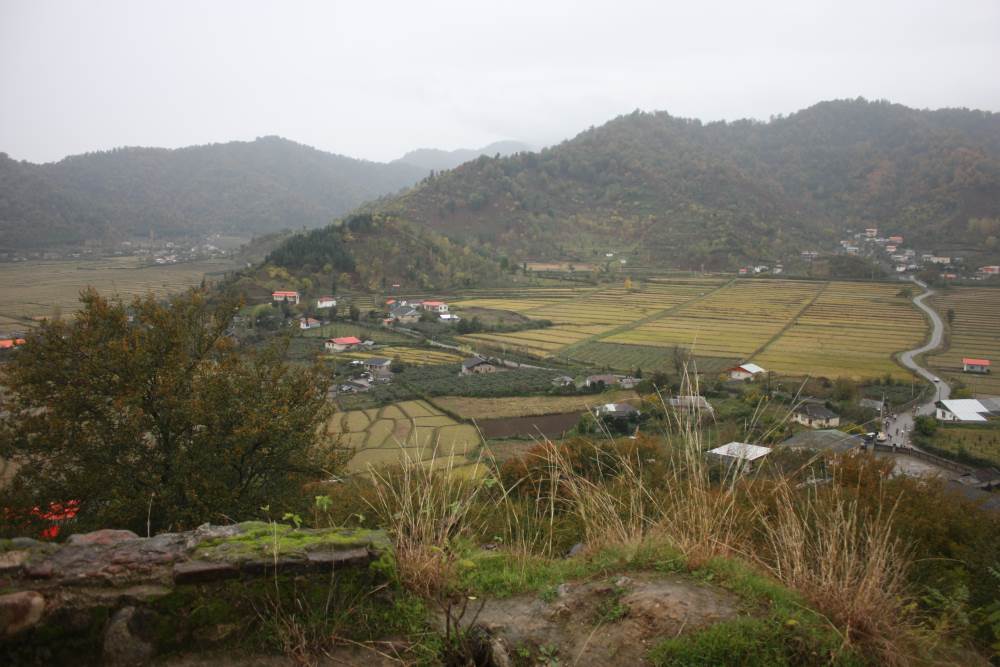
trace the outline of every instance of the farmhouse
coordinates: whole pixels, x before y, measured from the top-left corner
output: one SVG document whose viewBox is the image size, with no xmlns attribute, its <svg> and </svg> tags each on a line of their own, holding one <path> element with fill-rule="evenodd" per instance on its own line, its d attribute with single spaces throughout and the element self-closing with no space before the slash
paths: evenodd
<svg viewBox="0 0 1000 667">
<path fill-rule="evenodd" d="M 307 330 L 317 328 L 323 324 L 320 321 L 314 318 L 304 317 L 299 319 L 299 328 L 303 330 Z"/>
<path fill-rule="evenodd" d="M 390 359 L 382 357 L 374 357 L 364 360 L 364 366 L 366 370 L 374 375 L 383 373 L 389 370 L 392 363 Z"/>
<path fill-rule="evenodd" d="M 875 239 L 878 235 L 878 228 L 866 228 L 864 233 L 867 238 Z"/>
<path fill-rule="evenodd" d="M 708 454 L 730 465 L 734 465 L 746 466 L 747 469 L 751 469 L 756 461 L 760 460 L 771 452 L 771 448 L 746 443 L 742 443 L 734 441 L 714 449 L 708 451 Z"/>
<path fill-rule="evenodd" d="M 272 298 L 273 302 L 285 302 L 297 304 L 298 306 L 300 298 L 298 291 L 274 291 L 272 294 Z"/>
<path fill-rule="evenodd" d="M 352 336 L 327 339 L 324 346 L 327 351 L 336 352 L 340 352 L 351 349 L 362 344 L 362 341 L 356 337 Z"/>
<path fill-rule="evenodd" d="M 741 365 L 728 369 L 730 379 L 739 380 L 743 380 L 751 378 L 756 374 L 765 372 L 765 369 L 756 364 L 750 363 L 746 363 Z"/>
<path fill-rule="evenodd" d="M 986 374 L 990 372 L 991 361 L 987 359 L 973 358 L 963 358 L 963 372 L 970 373 Z"/>
<path fill-rule="evenodd" d="M 991 265 L 989 266 L 985 266 L 979 267 L 978 272 L 983 275 L 1000 275 L 1000 265 Z"/>
<path fill-rule="evenodd" d="M 986 422 L 990 410 L 977 399 L 954 399 L 935 402 L 936 411 L 935 416 L 939 421 L 954 422 Z"/>
<path fill-rule="evenodd" d="M 445 302 L 433 300 L 428 300 L 419 304 L 420 308 L 426 311 L 441 313 L 448 313 L 449 307 Z"/>
<path fill-rule="evenodd" d="M 565 387 L 574 385 L 576 381 L 572 377 L 563 375 L 555 378 L 551 381 L 552 385 L 556 387 Z"/>
<path fill-rule="evenodd" d="M 317 308 L 323 309 L 328 308 L 337 307 L 337 301 L 335 297 L 331 296 L 320 296 L 317 301 Z"/>
<path fill-rule="evenodd" d="M 821 404 L 815 403 L 804 403 L 794 410 L 792 420 L 797 423 L 813 428 L 831 428 L 839 426 L 840 420 L 838 415 Z"/>
<path fill-rule="evenodd" d="M 0 349 L 12 349 L 25 343 L 25 339 L 23 338 L 13 337 L 15 338 L 6 338 L 0 339 Z"/>
<path fill-rule="evenodd" d="M 454 324 L 462 320 L 459 316 L 449 313 L 441 313 L 439 316 L 440 321 L 451 324 Z"/>
<path fill-rule="evenodd" d="M 666 404 L 678 410 L 685 410 L 694 413 L 698 413 L 715 414 L 711 405 L 703 396 L 691 395 L 678 396 L 671 397 L 666 400 Z"/>
<path fill-rule="evenodd" d="M 637 417 L 640 413 L 636 408 L 626 403 L 609 403 L 598 406 L 593 413 L 598 417 L 606 417 L 614 419 L 628 419 L 633 417 Z"/>
<path fill-rule="evenodd" d="M 889 241 L 896 244 L 902 244 L 905 238 L 901 235 L 892 235 L 888 237 Z"/>
<path fill-rule="evenodd" d="M 480 357 L 473 357 L 463 361 L 462 364 L 461 374 L 465 375 L 493 373 L 497 371 L 497 367 L 488 360 Z"/>
<path fill-rule="evenodd" d="M 420 314 L 418 310 L 411 305 L 403 303 L 395 306 L 390 309 L 389 316 L 390 321 L 402 324 L 408 324 L 417 322 L 420 318 Z"/>
</svg>

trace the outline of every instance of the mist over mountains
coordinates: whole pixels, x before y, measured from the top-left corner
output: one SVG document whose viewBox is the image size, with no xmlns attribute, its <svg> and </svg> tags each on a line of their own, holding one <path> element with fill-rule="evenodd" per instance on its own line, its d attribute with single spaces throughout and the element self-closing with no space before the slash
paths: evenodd
<svg viewBox="0 0 1000 667">
<path fill-rule="evenodd" d="M 402 157 L 392 162 L 415 165 L 430 170 L 445 170 L 454 168 L 464 163 L 484 155 L 492 157 L 498 155 L 503 157 L 522 152 L 529 152 L 535 149 L 531 146 L 522 142 L 506 140 L 492 143 L 479 149 L 458 149 L 450 151 L 430 148 L 422 148 L 408 152 Z"/>
</svg>

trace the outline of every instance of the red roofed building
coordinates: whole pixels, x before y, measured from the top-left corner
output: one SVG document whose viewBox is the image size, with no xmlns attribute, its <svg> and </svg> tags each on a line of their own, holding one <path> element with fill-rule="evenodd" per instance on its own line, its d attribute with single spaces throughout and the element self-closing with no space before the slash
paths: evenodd
<svg viewBox="0 0 1000 667">
<path fill-rule="evenodd" d="M 299 293 L 296 291 L 279 291 L 281 290 L 272 292 L 273 302 L 286 302 L 293 303 L 297 305 L 299 304 Z"/>
<path fill-rule="evenodd" d="M 325 350 L 333 352 L 339 352 L 347 350 L 359 345 L 363 342 L 356 337 L 352 336 L 346 337 L 332 338 L 325 341 Z"/>
<path fill-rule="evenodd" d="M 0 339 L 0 349 L 12 349 L 25 343 L 25 339 L 21 338 L 9 338 L 7 339 Z"/>
<path fill-rule="evenodd" d="M 963 372 L 972 373 L 986 374 L 990 372 L 991 361 L 987 359 L 967 358 L 963 358 Z"/>
</svg>

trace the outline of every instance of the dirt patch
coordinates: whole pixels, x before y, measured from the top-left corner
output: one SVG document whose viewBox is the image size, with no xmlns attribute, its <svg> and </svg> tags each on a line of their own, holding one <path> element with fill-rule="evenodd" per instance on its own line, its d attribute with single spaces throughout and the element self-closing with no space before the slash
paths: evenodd
<svg viewBox="0 0 1000 667">
<path fill-rule="evenodd" d="M 544 436 L 550 438 L 559 438 L 578 424 L 582 411 L 564 413 L 532 416 L 512 417 L 493 419 L 477 420 L 476 424 L 486 439 L 518 437 L 535 437 Z"/>
<path fill-rule="evenodd" d="M 558 658 L 559 663 L 587 667 L 602 667 L 608 665 L 644 665 L 649 651 L 658 641 L 694 631 L 737 616 L 739 599 L 733 594 L 677 576 L 643 574 L 632 577 L 617 577 L 605 581 L 563 584 L 549 596 L 527 595 L 487 601 L 476 621 L 512 659 Z"/>
</svg>

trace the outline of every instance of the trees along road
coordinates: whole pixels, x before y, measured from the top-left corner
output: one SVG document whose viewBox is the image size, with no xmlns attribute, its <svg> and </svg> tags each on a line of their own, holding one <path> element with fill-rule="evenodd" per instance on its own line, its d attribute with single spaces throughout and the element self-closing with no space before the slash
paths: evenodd
<svg viewBox="0 0 1000 667">
<path fill-rule="evenodd" d="M 931 339 L 923 346 L 901 353 L 900 358 L 901 363 L 929 381 L 935 386 L 935 392 L 930 401 L 916 406 L 912 410 L 898 415 L 889 425 L 885 432 L 890 435 L 890 443 L 899 446 L 908 445 L 908 432 L 912 430 L 914 415 L 923 415 L 934 414 L 934 404 L 936 400 L 944 400 L 950 397 L 950 386 L 933 373 L 916 362 L 915 358 L 940 346 L 943 340 L 944 326 L 940 317 L 934 309 L 924 303 L 934 292 L 924 283 L 914 278 L 910 279 L 926 291 L 913 300 L 914 304 L 928 315 L 932 324 Z"/>
</svg>

